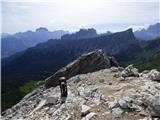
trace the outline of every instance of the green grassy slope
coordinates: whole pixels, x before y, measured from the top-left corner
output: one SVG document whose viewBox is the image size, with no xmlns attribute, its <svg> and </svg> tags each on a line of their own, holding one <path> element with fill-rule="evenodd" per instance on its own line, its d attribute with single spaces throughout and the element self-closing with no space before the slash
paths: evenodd
<svg viewBox="0 0 160 120">
<path fill-rule="evenodd" d="M 139 52 L 135 52 L 135 50 L 130 53 L 131 54 L 132 54 L 134 59 L 130 60 L 125 58 L 128 58 L 126 57 L 125 56 L 123 61 L 121 61 L 122 66 L 123 65 L 126 66 L 130 64 L 132 64 L 140 70 L 138 71 L 142 71 L 148 69 L 148 70 L 152 69 L 156 69 L 160 71 L 160 37 L 157 37 L 156 39 L 148 41 L 144 41 L 140 43 L 142 50 Z"/>
</svg>

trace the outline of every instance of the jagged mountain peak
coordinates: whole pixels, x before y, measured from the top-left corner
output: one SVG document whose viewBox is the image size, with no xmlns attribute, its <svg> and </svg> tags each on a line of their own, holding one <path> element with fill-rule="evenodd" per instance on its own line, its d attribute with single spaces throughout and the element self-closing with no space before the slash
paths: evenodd
<svg viewBox="0 0 160 120">
<path fill-rule="evenodd" d="M 127 28 L 129 29 L 125 30 L 131 33 L 133 33 L 133 29 L 131 28 Z"/>
<path fill-rule="evenodd" d="M 62 36 L 61 39 L 67 39 L 65 40 L 75 39 L 73 40 L 79 39 L 88 38 L 92 38 L 97 36 L 97 33 L 95 29 L 93 28 L 90 28 L 86 29 L 81 29 L 77 32 L 71 34 L 67 34 Z"/>
<path fill-rule="evenodd" d="M 39 43 L 47 41 L 49 39 L 57 39 L 61 37 L 63 35 L 69 32 L 61 30 L 57 31 L 48 31 L 48 29 L 44 27 L 39 27 L 41 28 L 37 28 L 35 32 L 33 31 L 27 30 L 29 31 L 23 32 L 19 32 L 12 35 L 3 36 L 1 42 L 2 40 L 2 57 L 8 57 L 18 52 L 24 51 L 25 50 L 30 47 L 32 47 L 38 44 Z"/>
<path fill-rule="evenodd" d="M 156 24 L 151 25 L 146 29 L 139 30 L 134 32 L 135 35 L 138 39 L 143 40 L 151 40 L 159 36 L 160 36 L 160 23 L 156 23 Z"/>
<path fill-rule="evenodd" d="M 133 30 L 134 29 L 130 28 L 126 30 L 121 32 L 117 32 L 120 33 L 127 34 L 134 37 L 135 39 L 134 35 Z"/>
<path fill-rule="evenodd" d="M 160 34 L 160 23 L 155 23 L 157 24 L 151 25 L 148 27 L 148 32 L 152 33 L 153 34 Z"/>
<path fill-rule="evenodd" d="M 37 28 L 36 31 L 37 32 L 48 32 L 48 29 L 44 27 L 39 27 L 41 28 Z"/>
<path fill-rule="evenodd" d="M 78 32 L 75 33 L 86 32 L 94 32 L 96 35 L 96 30 L 94 28 L 90 28 L 86 29 L 85 28 L 81 28 Z"/>
</svg>

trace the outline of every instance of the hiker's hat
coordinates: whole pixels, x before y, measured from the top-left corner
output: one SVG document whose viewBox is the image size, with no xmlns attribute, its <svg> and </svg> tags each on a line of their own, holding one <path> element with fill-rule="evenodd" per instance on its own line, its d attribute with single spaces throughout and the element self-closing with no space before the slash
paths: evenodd
<svg viewBox="0 0 160 120">
<path fill-rule="evenodd" d="M 59 80 L 62 81 L 67 79 L 64 77 L 60 77 Z"/>
</svg>

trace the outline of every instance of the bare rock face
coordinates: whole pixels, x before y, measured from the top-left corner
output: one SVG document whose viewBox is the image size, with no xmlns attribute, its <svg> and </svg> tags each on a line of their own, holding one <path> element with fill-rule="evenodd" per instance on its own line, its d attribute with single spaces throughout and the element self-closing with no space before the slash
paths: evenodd
<svg viewBox="0 0 160 120">
<path fill-rule="evenodd" d="M 97 114 L 93 112 L 90 113 L 81 119 L 84 120 L 89 120 Z"/>
<path fill-rule="evenodd" d="M 121 74 L 123 78 L 124 77 L 129 77 L 133 76 L 134 77 L 138 77 L 139 76 L 138 69 L 134 68 L 133 65 L 130 65 L 128 66 L 123 70 Z"/>
<path fill-rule="evenodd" d="M 82 109 L 81 112 L 82 116 L 84 116 L 89 113 L 89 111 L 91 108 L 85 105 L 82 105 Z"/>
<path fill-rule="evenodd" d="M 156 70 L 151 70 L 147 75 L 148 78 L 154 81 L 160 81 L 160 72 Z"/>
<path fill-rule="evenodd" d="M 118 66 L 118 62 L 116 61 L 114 57 L 106 56 L 103 52 L 102 50 L 98 50 L 85 54 L 82 55 L 77 59 L 63 68 L 58 71 L 52 76 L 46 79 L 45 87 L 48 88 L 53 86 L 57 86 L 58 81 L 59 77 L 64 76 L 68 79 L 69 78 L 78 74 L 83 74 L 96 71 L 101 69 L 110 68 L 112 66 Z"/>
<path fill-rule="evenodd" d="M 5 120 L 65 120 L 152 120 L 159 120 L 160 116 L 160 82 L 151 79 L 145 76 L 146 74 L 138 77 L 136 76 L 132 76 L 125 77 L 126 81 L 119 81 L 118 78 L 114 77 L 114 74 L 117 73 L 121 74 L 122 70 L 116 71 L 120 68 L 109 68 L 86 74 L 76 75 L 67 80 L 68 90 L 68 95 L 65 103 L 61 104 L 60 90 L 59 86 L 55 87 L 51 87 L 47 89 L 43 86 L 36 89 L 27 95 L 17 104 L 11 108 L 8 109 L 2 113 L 2 119 Z M 131 80 L 126 80 L 129 78 L 134 78 Z M 101 79 L 104 82 L 100 82 Z"/>
<path fill-rule="evenodd" d="M 156 117 L 160 117 L 160 95 L 157 95 L 153 97 L 151 103 L 150 101 L 149 108 L 148 109 L 152 116 Z"/>
<path fill-rule="evenodd" d="M 53 104 L 56 104 L 58 100 L 58 97 L 48 96 L 47 99 L 47 104 L 51 104 L 49 105 Z"/>
</svg>

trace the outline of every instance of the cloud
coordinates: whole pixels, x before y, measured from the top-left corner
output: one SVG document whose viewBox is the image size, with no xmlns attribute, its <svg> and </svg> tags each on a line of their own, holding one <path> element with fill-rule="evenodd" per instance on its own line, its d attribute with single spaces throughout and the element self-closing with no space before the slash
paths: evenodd
<svg viewBox="0 0 160 120">
<path fill-rule="evenodd" d="M 159 8 L 157 0 L 146 0 L 144 3 L 144 0 L 136 0 L 136 2 L 132 0 L 128 0 L 128 2 L 125 0 L 116 0 L 111 1 L 101 0 L 44 0 L 23 0 L 23 2 L 16 0 L 3 0 L 2 5 L 2 26 L 3 32 L 7 32 L 12 33 L 20 31 L 25 31 L 29 29 L 35 30 L 38 27 L 42 26 L 46 27 L 51 30 L 60 29 L 69 30 L 71 31 L 79 29 L 81 27 L 93 27 L 104 30 L 108 28 L 113 29 L 123 28 L 121 24 L 124 24 L 126 29 L 129 26 L 138 26 L 146 24 L 151 24 L 159 21 L 159 12 L 158 8 Z M 109 24 L 113 26 L 108 27 L 105 25 L 109 25 Z M 112 25 L 117 25 L 115 26 Z"/>
<path fill-rule="evenodd" d="M 85 2 L 87 1 L 86 0 L 22 0 L 24 1 L 20 0 L 1 0 L 4 2 L 46 2 L 44 3 L 48 2 L 52 3 L 51 2 L 57 3 L 55 2 L 73 2 L 71 3 L 76 2 L 78 3 L 84 1 Z M 102 3 L 106 2 L 104 3 L 109 2 L 160 2 L 157 0 L 87 0 L 88 1 L 97 2 L 104 2 Z"/>
</svg>

